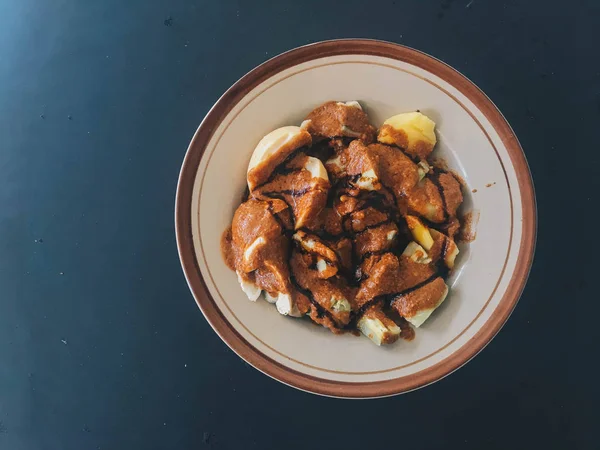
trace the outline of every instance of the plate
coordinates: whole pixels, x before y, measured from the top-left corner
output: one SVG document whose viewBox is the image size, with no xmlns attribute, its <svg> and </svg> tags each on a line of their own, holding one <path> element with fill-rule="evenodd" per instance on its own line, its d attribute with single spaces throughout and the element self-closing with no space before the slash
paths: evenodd
<svg viewBox="0 0 600 450">
<path fill-rule="evenodd" d="M 275 379 L 299 389 L 328 396 L 358 398 L 387 396 L 406 392 L 434 382 L 456 370 L 482 350 L 498 332 L 512 312 L 525 285 L 534 254 L 536 231 L 536 209 L 533 185 L 525 156 L 509 124 L 488 97 L 463 75 L 442 62 L 419 51 L 388 42 L 365 40 L 339 40 L 317 43 L 292 50 L 263 63 L 240 79 L 219 99 L 201 123 L 190 144 L 180 174 L 176 199 L 176 234 L 181 263 L 191 291 L 208 322 L 230 348 L 251 365 Z M 435 151 L 466 183 L 464 211 L 472 211 L 477 239 L 462 245 L 456 268 L 448 282 L 451 288 L 448 298 L 417 332 L 415 340 L 377 348 L 369 339 L 348 334 L 338 337 L 306 320 L 283 317 L 267 301 L 250 302 L 243 294 L 234 274 L 223 262 L 220 251 L 220 237 L 229 224 L 244 192 L 247 163 L 256 144 L 266 134 L 279 126 L 298 125 L 313 108 L 329 100 L 359 100 L 376 127 L 393 114 L 419 110 L 437 122 L 438 144 Z"/>
</svg>

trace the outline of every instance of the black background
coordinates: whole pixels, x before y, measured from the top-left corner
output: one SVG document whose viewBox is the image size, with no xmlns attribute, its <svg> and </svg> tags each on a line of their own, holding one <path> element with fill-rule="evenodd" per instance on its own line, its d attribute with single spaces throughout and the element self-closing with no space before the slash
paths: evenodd
<svg viewBox="0 0 600 450">
<path fill-rule="evenodd" d="M 343 1 L 303 2 L 156 0 L 0 0 L 0 449 L 264 449 L 349 448 L 572 449 L 599 448 L 592 428 L 598 418 L 598 291 L 597 287 L 600 83 L 599 1 Z M 322 398 L 291 389 L 266 377 L 243 362 L 222 343 L 199 312 L 184 280 L 175 247 L 173 211 L 177 176 L 189 140 L 208 109 L 231 84 L 254 66 L 285 50 L 311 42 L 338 37 L 369 37 L 399 42 L 430 53 L 462 71 L 491 97 L 514 127 L 529 160 L 537 192 L 539 223 L 536 259 L 523 298 L 503 330 L 481 354 L 456 373 L 425 389 L 389 399 L 355 402 Z"/>
</svg>

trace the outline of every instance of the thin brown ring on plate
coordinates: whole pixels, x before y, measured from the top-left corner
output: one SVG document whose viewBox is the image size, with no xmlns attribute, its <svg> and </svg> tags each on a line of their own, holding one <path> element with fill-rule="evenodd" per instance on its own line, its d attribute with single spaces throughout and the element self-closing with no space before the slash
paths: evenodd
<svg viewBox="0 0 600 450">
<path fill-rule="evenodd" d="M 295 49 L 280 55 L 255 68 L 234 84 L 217 102 L 205 117 L 190 143 L 180 174 L 176 198 L 175 218 L 178 249 L 185 275 L 198 305 L 213 328 L 232 350 L 253 366 L 277 380 L 303 390 L 329 396 L 359 398 L 378 397 L 398 394 L 427 385 L 449 374 L 466 363 L 487 345 L 506 321 L 517 303 L 528 277 L 534 254 L 537 218 L 534 190 L 527 162 L 517 138 L 501 113 L 486 95 L 463 75 L 444 63 L 424 53 L 393 43 L 369 40 L 338 40 L 317 43 Z M 192 191 L 199 164 L 208 143 L 222 120 L 249 91 L 275 74 L 304 62 L 320 58 L 340 55 L 365 55 L 378 56 L 403 61 L 428 71 L 454 86 L 478 108 L 492 125 L 508 152 L 517 177 L 522 206 L 522 234 L 518 257 L 512 277 L 500 302 L 486 323 L 469 342 L 445 359 L 438 363 L 412 375 L 383 381 L 365 382 L 351 382 L 331 381 L 304 374 L 284 366 L 265 355 L 243 338 L 227 320 L 216 305 L 210 294 L 200 271 L 193 248 L 191 211 Z"/>
</svg>

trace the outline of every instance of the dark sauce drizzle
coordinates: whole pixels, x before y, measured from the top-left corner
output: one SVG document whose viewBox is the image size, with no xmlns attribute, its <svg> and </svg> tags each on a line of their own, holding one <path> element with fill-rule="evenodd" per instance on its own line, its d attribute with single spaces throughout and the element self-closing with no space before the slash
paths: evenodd
<svg viewBox="0 0 600 450">
<path fill-rule="evenodd" d="M 290 275 L 290 279 L 296 290 L 307 297 L 311 303 L 315 308 L 317 312 L 317 317 L 319 318 L 326 317 L 331 320 L 333 324 L 335 324 L 337 329 L 337 322 L 332 314 L 318 303 L 315 299 L 311 291 L 301 287 L 293 275 Z"/>
<path fill-rule="evenodd" d="M 355 327 L 357 322 L 367 309 L 380 302 L 388 307 L 393 300 L 406 295 L 417 290 L 433 281 L 435 279 L 441 276 L 440 274 L 436 273 L 425 280 L 411 287 L 400 292 L 381 295 L 365 302 L 359 309 L 359 310 L 352 314 L 352 318 L 348 326 Z"/>
<path fill-rule="evenodd" d="M 449 219 L 449 215 L 447 207 L 446 199 L 443 187 L 440 185 L 439 178 L 442 172 L 437 172 L 430 175 L 429 179 L 436 187 L 439 193 L 442 203 L 443 214 L 444 216 L 443 222 L 447 222 Z"/>
<path fill-rule="evenodd" d="M 383 194 L 375 191 L 366 192 L 360 190 L 357 196 L 348 191 L 344 194 L 364 201 L 362 207 L 342 216 L 342 225 L 345 231 L 336 235 L 331 234 L 323 230 L 301 230 L 326 240 L 336 240 L 344 238 L 350 238 L 352 245 L 352 267 L 358 267 L 370 256 L 391 253 L 390 249 L 372 252 L 367 252 L 360 257 L 360 262 L 356 261 L 353 238 L 368 230 L 393 222 L 397 222 L 398 212 L 388 205 L 390 200 Z M 444 243 L 437 266 L 437 273 L 410 288 L 400 292 L 378 296 L 365 302 L 356 312 L 352 311 L 350 323 L 340 329 L 351 330 L 356 328 L 356 323 L 369 307 L 379 303 L 389 306 L 394 299 L 401 297 L 417 290 L 431 282 L 438 277 L 445 277 L 448 272 L 445 261 L 449 245 L 449 238 L 444 235 Z M 349 230 L 344 225 L 344 219 L 354 213 L 365 210 L 370 207 L 387 214 L 388 219 L 366 227 L 360 233 Z M 332 152 L 319 147 L 313 150 L 303 147 L 291 153 L 273 172 L 265 182 L 255 188 L 256 190 L 272 181 L 276 176 L 288 174 L 303 170 L 285 167 L 300 152 L 322 159 Z M 327 200 L 327 207 L 332 208 L 341 188 L 352 190 L 357 188 L 355 184 L 361 175 L 346 176 L 338 181 L 330 188 Z M 311 291 L 300 286 L 294 276 L 290 274 L 290 279 L 296 290 L 307 297 L 316 310 L 318 319 L 326 316 L 337 327 L 337 322 L 332 314 L 316 301 Z M 422 219 L 428 226 L 436 230 L 445 225 L 449 217 L 444 191 L 439 182 L 439 175 L 446 172 L 437 168 L 438 172 L 432 174 L 428 177 L 438 190 L 441 198 L 444 216 L 444 223 L 438 224 Z M 260 193 L 266 197 L 282 200 L 291 208 L 284 195 L 295 197 L 306 194 L 312 189 L 292 190 L 277 191 Z M 368 277 L 363 274 L 359 277 L 354 274 L 344 274 L 351 285 L 357 286 Z M 285 233 L 293 233 L 295 230 L 288 230 L 281 218 L 273 212 L 273 205 L 269 201 L 269 211 L 279 224 Z M 398 200 L 394 191 L 382 183 L 382 187 L 393 200 L 393 206 L 398 208 Z M 341 263 L 342 259 L 337 251 L 328 246 L 335 254 L 339 262 L 337 265 L 339 273 L 346 272 Z M 414 162 L 418 162 L 416 158 L 409 155 L 401 147 L 393 146 Z M 243 202 L 251 197 L 247 186 L 243 196 Z M 302 253 L 310 253 L 303 249 L 301 245 L 295 247 Z M 328 264 L 335 264 L 322 255 Z M 292 226 L 295 218 L 291 213 Z"/>
<path fill-rule="evenodd" d="M 293 197 L 301 196 L 307 193 L 313 189 L 308 188 L 304 188 L 306 189 L 295 190 L 297 189 L 291 189 L 283 190 L 268 192 L 262 192 L 262 195 L 273 198 L 279 198 L 274 196 L 276 195 L 289 195 Z M 285 200 L 286 199 L 282 198 L 281 199 L 285 201 Z"/>
<path fill-rule="evenodd" d="M 445 278 L 448 275 L 449 271 L 448 267 L 446 266 L 445 261 L 449 245 L 449 239 L 448 237 L 444 235 L 444 242 L 440 257 L 440 258 L 437 263 L 437 269 L 441 276 Z"/>
<path fill-rule="evenodd" d="M 283 233 L 287 235 L 292 231 L 288 229 L 285 223 L 282 218 L 278 214 L 274 212 L 273 208 L 273 204 L 272 202 L 268 202 L 268 210 L 271 214 L 273 218 L 277 221 L 281 228 Z M 293 221 L 293 215 L 292 217 L 292 223 Z"/>
<path fill-rule="evenodd" d="M 355 232 L 355 237 L 363 234 L 370 230 L 389 224 L 393 222 L 392 220 L 388 218 L 388 219 L 382 221 L 375 224 L 370 225 L 366 226 L 363 230 Z"/>
<path fill-rule="evenodd" d="M 253 189 L 256 190 L 271 182 L 278 175 L 283 174 L 287 174 L 302 170 L 303 169 L 291 169 L 286 167 L 288 163 L 296 157 L 299 153 L 303 152 L 307 153 L 308 147 L 300 147 L 288 155 L 275 169 L 270 175 L 265 182 L 258 185 Z"/>
<path fill-rule="evenodd" d="M 318 254 L 319 257 L 326 261 L 327 264 L 338 268 L 338 273 L 344 276 L 348 280 L 353 280 L 353 274 L 346 268 L 342 264 L 342 258 L 338 251 L 334 249 L 330 246 L 323 242 L 320 242 L 335 254 L 337 261 L 332 261 L 324 255 Z M 302 245 L 295 241 L 295 247 L 299 253 L 306 254 L 313 256 L 318 253 L 314 252 L 310 252 L 305 249 Z M 306 229 L 301 229 L 298 231 L 303 231 L 308 234 L 312 234 L 317 236 L 317 238 L 322 239 L 310 230 Z M 317 270 L 316 263 L 313 263 L 309 268 L 312 270 Z M 336 278 L 340 278 L 337 275 Z"/>
<path fill-rule="evenodd" d="M 395 144 L 384 144 L 391 147 L 399 151 L 405 156 L 411 160 L 412 162 L 416 163 L 420 162 L 420 158 L 416 156 L 412 156 L 407 153 L 403 148 Z"/>
</svg>

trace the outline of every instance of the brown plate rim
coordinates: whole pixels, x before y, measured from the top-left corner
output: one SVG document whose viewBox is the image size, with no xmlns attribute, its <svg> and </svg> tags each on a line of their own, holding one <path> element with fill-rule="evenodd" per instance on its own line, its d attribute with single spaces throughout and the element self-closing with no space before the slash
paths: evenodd
<svg viewBox="0 0 600 450">
<path fill-rule="evenodd" d="M 537 212 L 534 188 L 528 164 L 519 142 L 509 124 L 495 105 L 478 87 L 459 72 L 436 58 L 414 49 L 390 42 L 360 39 L 346 39 L 319 42 L 294 49 L 270 59 L 249 72 L 228 89 L 209 111 L 191 140 L 180 173 L 176 196 L 175 213 L 175 224 L 177 243 L 181 264 L 189 286 L 199 307 L 214 330 L 231 349 L 255 368 L 284 383 L 302 390 L 328 396 L 352 398 L 371 398 L 398 394 L 422 387 L 438 380 L 458 369 L 484 348 L 499 331 L 515 307 L 527 281 L 534 255 L 537 229 Z M 501 300 L 484 326 L 464 345 L 447 358 L 415 374 L 384 381 L 362 382 L 342 382 L 323 379 L 295 371 L 266 356 L 241 336 L 226 319 L 213 300 L 201 274 L 194 250 L 191 223 L 191 206 L 193 186 L 200 160 L 214 132 L 233 107 L 252 89 L 277 73 L 310 60 L 326 57 L 351 54 L 378 56 L 406 62 L 430 72 L 452 85 L 470 100 L 484 115 L 498 134 L 508 152 L 516 174 L 522 205 L 522 233 L 518 256 L 512 276 Z"/>
</svg>

